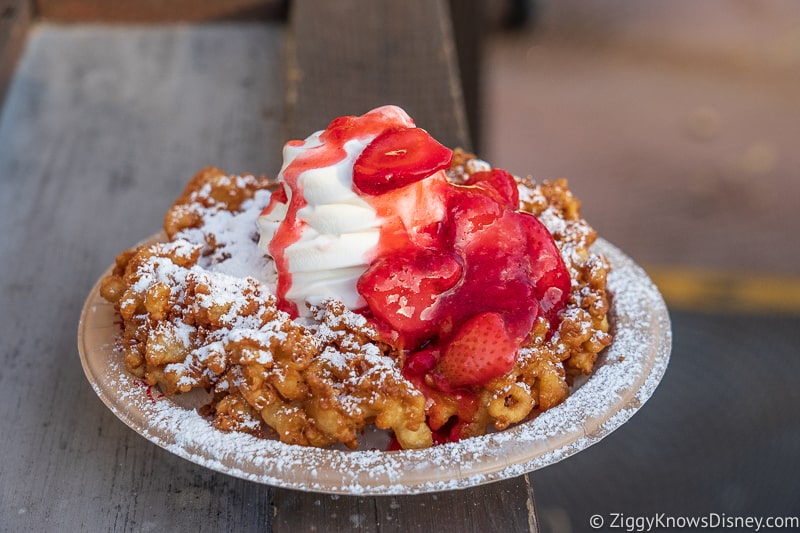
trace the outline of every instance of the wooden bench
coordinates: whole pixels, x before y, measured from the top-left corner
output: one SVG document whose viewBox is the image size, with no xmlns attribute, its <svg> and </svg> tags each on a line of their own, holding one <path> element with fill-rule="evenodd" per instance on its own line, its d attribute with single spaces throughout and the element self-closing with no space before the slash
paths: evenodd
<svg viewBox="0 0 800 533">
<path fill-rule="evenodd" d="M 217 164 L 235 172 L 276 172 L 281 142 L 318 130 L 336 115 L 361 113 L 379 104 L 398 103 L 445 145 L 476 147 L 479 35 L 474 34 L 480 2 L 457 2 L 457 12 L 445 0 L 290 2 L 287 21 L 274 22 L 285 10 L 285 3 L 265 0 L 225 0 L 213 11 L 192 0 L 176 1 L 159 9 L 148 3 L 118 2 L 111 11 L 105 3 L 85 0 L 0 1 L 0 90 L 7 94 L 0 127 L 0 245 L 5 264 L 0 277 L 5 302 L 0 310 L 0 335 L 5 340 L 0 369 L 0 415 L 6 424 L 0 458 L 0 511 L 10 529 L 135 530 L 156 527 L 178 531 L 219 530 L 330 531 L 539 531 L 529 475 L 466 490 L 414 496 L 338 497 L 262 486 L 206 470 L 158 449 L 123 426 L 99 403 L 82 375 L 75 345 L 75 322 L 88 289 L 118 251 L 158 229 L 160 217 L 193 172 L 206 164 Z M 113 28 L 117 22 L 160 23 L 128 27 L 119 41 Z M 219 27 L 183 25 L 221 19 L 233 21 Z M 205 71 L 200 59 L 211 57 L 220 73 Z M 272 19 L 263 31 L 247 21 Z M 129 58 L 128 64 L 113 64 L 118 57 Z M 194 49 L 206 46 L 206 57 Z"/>
</svg>

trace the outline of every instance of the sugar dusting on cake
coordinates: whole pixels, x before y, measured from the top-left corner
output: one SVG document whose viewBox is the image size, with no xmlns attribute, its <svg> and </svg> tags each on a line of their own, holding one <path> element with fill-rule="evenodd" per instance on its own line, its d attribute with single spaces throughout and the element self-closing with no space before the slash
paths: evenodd
<svg viewBox="0 0 800 533">
<path fill-rule="evenodd" d="M 670 346 L 669 320 L 661 297 L 644 272 L 621 252 L 602 240 L 595 245 L 597 252 L 606 255 L 613 265 L 608 283 L 612 298 L 611 320 L 615 343 L 601 355 L 591 376 L 576 384 L 565 402 L 538 415 L 534 420 L 499 432 L 415 451 L 383 452 L 368 448 L 385 438 L 379 430 L 358 450 L 308 448 L 255 437 L 245 433 L 219 431 L 195 409 L 202 404 L 195 394 L 165 397 L 127 372 L 118 350 L 107 369 L 109 381 L 113 381 L 119 401 L 112 409 L 135 430 L 171 452 L 199 464 L 235 476 L 272 485 L 312 491 L 351 494 L 404 494 L 455 489 L 512 477 L 559 461 L 594 443 L 627 421 L 654 391 L 666 367 Z M 233 298 L 249 285 L 272 295 L 274 288 L 269 262 L 257 248 L 252 226 L 268 193 L 260 190 L 254 199 L 246 201 L 239 212 L 210 208 L 203 216 L 203 225 L 181 231 L 168 245 L 187 257 L 201 249 L 201 258 L 194 274 L 214 278 L 214 285 L 230 287 L 229 295 L 209 295 L 213 298 Z M 329 324 L 319 319 L 302 319 L 321 339 L 336 335 Z M 370 356 L 378 371 L 397 372 L 392 359 L 382 357 L 377 348 Z M 163 261 L 153 265 L 153 276 L 186 275 Z M 559 232 L 560 219 L 545 212 L 540 217 L 551 232 Z M 323 354 L 331 365 L 345 365 L 345 354 L 330 351 Z M 232 313 L 230 335 L 247 335 L 246 324 L 236 324 L 236 312 Z M 336 319 L 362 324 L 363 316 L 347 311 Z M 188 338 L 192 331 L 173 331 L 176 338 Z M 205 351 L 194 356 L 207 357 L 214 351 L 212 342 Z M 260 279 L 248 278 L 253 272 L 267 272 Z M 144 418 L 132 417 L 129 410 L 142 413 Z M 561 253 L 570 254 L 568 246 Z"/>
<path fill-rule="evenodd" d="M 343 494 L 406 494 L 457 489 L 516 476 L 556 462 L 593 444 L 628 420 L 652 394 L 666 369 L 671 343 L 669 320 L 661 295 L 640 267 L 607 242 L 600 240 L 594 246 L 609 259 L 613 267 L 608 281 L 612 299 L 612 331 L 615 341 L 600 357 L 591 376 L 575 388 L 565 402 L 542 413 L 531 421 L 506 430 L 425 449 L 390 452 L 367 450 L 322 449 L 291 445 L 242 433 L 217 431 L 191 404 L 191 398 L 159 396 L 126 371 L 119 352 L 110 360 L 106 378 L 115 384 L 119 402 L 114 410 L 125 422 L 152 441 L 171 452 L 206 467 L 249 480 L 294 489 Z M 176 237 L 176 246 L 195 246 L 211 232 L 218 236 L 215 251 L 237 246 L 237 256 L 263 262 L 267 261 L 247 247 L 257 248 L 254 239 L 242 239 L 233 228 L 239 225 L 222 213 L 218 218 L 208 218 L 204 227 Z M 209 276 L 237 276 L 253 266 L 222 262 L 210 261 L 222 266 Z M 256 218 L 259 204 L 255 200 L 235 216 Z M 361 316 L 349 313 L 344 320 L 362 320 Z M 129 411 L 142 412 L 145 422 L 131 415 Z M 268 280 L 257 281 L 268 289 Z M 325 356 L 335 360 L 338 355 L 332 353 Z"/>
</svg>

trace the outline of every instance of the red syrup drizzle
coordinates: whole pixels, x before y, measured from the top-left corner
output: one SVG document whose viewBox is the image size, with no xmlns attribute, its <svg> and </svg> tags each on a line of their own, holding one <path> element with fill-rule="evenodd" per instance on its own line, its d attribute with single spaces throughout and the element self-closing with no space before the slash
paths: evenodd
<svg viewBox="0 0 800 533">
<path fill-rule="evenodd" d="M 512 370 L 519 348 L 540 316 L 549 320 L 551 333 L 569 295 L 571 280 L 550 232 L 532 215 L 518 210 L 519 202 L 515 179 L 506 172 L 499 169 L 475 174 L 465 186 L 448 182 L 443 172 L 388 193 L 366 198 L 382 217 L 381 236 L 374 258 L 356 286 L 369 307 L 362 311 L 370 317 L 384 337 L 405 353 L 403 373 L 429 400 L 428 423 L 434 433 L 434 444 L 456 441 L 477 431 L 469 426 L 478 408 L 478 388 Z M 404 211 L 396 206 L 414 206 Z"/>
<path fill-rule="evenodd" d="M 344 146 L 350 140 L 364 139 L 378 134 L 393 127 L 404 127 L 413 123 L 402 111 L 398 113 L 390 105 L 370 111 L 359 117 L 347 116 L 334 119 L 320 136 L 321 145 L 308 149 L 296 157 L 283 171 L 283 181 L 289 188 L 291 198 L 287 198 L 285 190 L 274 194 L 261 215 L 270 214 L 277 204 L 289 202 L 287 214 L 279 226 L 268 248 L 270 254 L 274 259 L 278 277 L 276 293 L 279 307 L 294 317 L 298 316 L 297 305 L 285 297 L 292 286 L 292 278 L 286 253 L 286 249 L 299 240 L 306 224 L 297 216 L 297 212 L 307 204 L 304 196 L 301 176 L 305 171 L 331 166 L 343 160 L 347 155 Z M 290 146 L 302 146 L 305 141 L 289 141 Z"/>
<path fill-rule="evenodd" d="M 402 352 L 403 375 L 422 391 L 431 405 L 428 411 L 435 444 L 459 440 L 477 410 L 477 389 L 512 369 L 519 347 L 540 315 L 548 319 L 552 333 L 569 295 L 571 280 L 553 238 L 535 216 L 518 210 L 519 202 L 515 179 L 501 168 L 474 174 L 464 186 L 449 182 L 442 169 L 448 168 L 453 153 L 416 128 L 401 110 L 387 106 L 361 116 L 336 118 L 320 136 L 321 145 L 304 151 L 284 169 L 283 178 L 291 193 L 287 213 L 269 247 L 278 271 L 278 296 L 281 307 L 296 316 L 297 306 L 285 298 L 292 281 L 285 249 L 300 238 L 304 224 L 296 215 L 305 204 L 300 175 L 306 170 L 333 165 L 346 157 L 345 142 L 375 136 L 354 163 L 353 190 L 375 209 L 380 223 L 379 242 L 366 259 L 369 265 L 356 284 L 368 307 L 356 310 L 368 317 L 384 339 Z M 287 201 L 286 194 L 276 194 L 262 214 Z"/>
<path fill-rule="evenodd" d="M 137 379 L 135 382 L 138 386 L 144 388 L 146 397 L 154 404 L 158 401 L 157 400 L 165 397 L 165 394 L 159 390 L 154 388 L 154 386 L 149 384 L 143 379 Z"/>
</svg>

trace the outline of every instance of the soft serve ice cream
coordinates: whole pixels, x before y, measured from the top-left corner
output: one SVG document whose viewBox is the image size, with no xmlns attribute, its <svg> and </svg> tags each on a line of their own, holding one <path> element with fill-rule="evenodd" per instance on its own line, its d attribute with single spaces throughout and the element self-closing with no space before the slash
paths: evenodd
<svg viewBox="0 0 800 533">
<path fill-rule="evenodd" d="M 164 221 L 169 241 L 122 253 L 100 291 L 121 313 L 126 367 L 152 384 L 159 383 L 168 394 L 213 386 L 212 417 L 217 428 L 278 436 L 283 442 L 319 446 L 340 442 L 354 448 L 366 425 L 393 430 L 397 447 L 417 448 L 484 434 L 492 421 L 499 430 L 558 404 L 568 393 L 568 373 L 589 373 L 600 350 L 609 343 L 606 288 L 607 262 L 588 250 L 596 234 L 578 215 L 578 205 L 564 183 L 538 185 L 439 144 L 398 108 L 387 105 L 360 116 L 335 118 L 325 130 L 286 145 L 278 181 L 229 176 L 219 169 L 206 169 L 193 178 Z M 251 233 L 256 222 L 261 233 L 256 248 Z M 559 245 L 537 216 L 553 227 Z"/>
<path fill-rule="evenodd" d="M 280 307 L 296 317 L 311 305 L 329 298 L 340 300 L 348 307 L 368 318 L 383 340 L 405 355 L 402 373 L 436 405 L 450 405 L 455 389 L 465 398 L 475 398 L 471 388 L 481 386 L 513 369 L 520 348 L 537 321 L 545 321 L 550 332 L 554 331 L 571 289 L 570 276 L 552 236 L 533 214 L 520 210 L 519 192 L 515 178 L 502 169 L 474 170 L 456 184 L 447 178 L 454 152 L 438 143 L 397 107 L 387 105 L 359 117 L 336 118 L 325 130 L 286 145 L 279 189 L 259 217 L 260 247 L 273 257 L 278 274 L 277 294 Z M 459 422 L 446 428 L 448 441 L 460 438 L 462 424 L 474 417 L 475 402 L 464 400 L 454 411 Z"/>
<path fill-rule="evenodd" d="M 284 161 L 278 179 L 282 186 L 258 219 L 260 234 L 259 246 L 275 260 L 278 276 L 278 296 L 283 308 L 293 314 L 307 313 L 306 303 L 317 304 L 327 298 L 339 299 L 350 309 L 362 308 L 366 303 L 356 290 L 356 283 L 374 257 L 380 238 L 381 221 L 376 207 L 362 197 L 353 187 L 354 166 L 364 150 L 378 135 L 388 131 L 414 129 L 414 122 L 403 110 L 395 106 L 384 106 L 359 117 L 342 117 L 332 122 L 327 129 L 313 134 L 303 141 L 293 141 L 286 144 L 283 153 Z M 452 153 L 447 150 L 439 166 L 447 166 Z"/>
</svg>

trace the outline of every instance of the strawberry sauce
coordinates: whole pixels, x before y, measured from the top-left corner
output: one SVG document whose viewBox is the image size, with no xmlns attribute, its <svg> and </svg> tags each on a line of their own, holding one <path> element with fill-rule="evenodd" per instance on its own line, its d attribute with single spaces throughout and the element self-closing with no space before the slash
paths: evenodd
<svg viewBox="0 0 800 533">
<path fill-rule="evenodd" d="M 386 108 L 379 108 L 359 117 L 347 116 L 334 119 L 319 137 L 320 144 L 304 150 L 283 169 L 279 177 L 289 189 L 290 193 L 288 199 L 286 192 L 274 194 L 261 215 L 270 214 L 278 203 L 288 204 L 288 211 L 269 245 L 269 253 L 273 257 L 278 275 L 278 281 L 276 291 L 280 308 L 296 318 L 298 314 L 297 305 L 285 297 L 292 284 L 292 274 L 285 250 L 300 239 L 306 223 L 297 216 L 297 212 L 307 205 L 303 192 L 302 174 L 307 171 L 331 166 L 343 160 L 347 154 L 344 146 L 347 141 L 373 138 L 387 129 L 404 127 L 405 112 L 399 115 Z M 303 148 L 309 142 L 294 140 L 287 143 L 290 148 Z"/>
<path fill-rule="evenodd" d="M 457 440 L 476 414 L 478 388 L 511 371 L 516 361 L 517 353 L 538 318 L 545 318 L 553 331 L 569 296 L 571 281 L 559 251 L 547 229 L 533 215 L 520 211 L 516 180 L 507 171 L 496 169 L 472 174 L 465 184 L 451 183 L 446 176 L 453 154 L 418 127 L 400 109 L 387 106 L 358 117 L 336 118 L 319 137 L 291 143 L 289 147 L 302 150 L 281 172 L 288 192 L 276 193 L 262 214 L 270 213 L 281 203 L 287 212 L 268 247 L 278 271 L 277 293 L 281 308 L 297 316 L 297 305 L 285 298 L 293 280 L 285 250 L 301 239 L 306 224 L 297 214 L 305 205 L 302 173 L 336 164 L 349 156 L 344 145 L 354 139 L 366 144 L 352 166 L 352 191 L 375 210 L 379 234 L 377 244 L 365 254 L 366 267 L 355 286 L 366 307 L 354 310 L 367 316 L 386 341 L 402 352 L 403 374 L 425 394 L 429 402 L 429 425 L 440 441 Z"/>
</svg>

